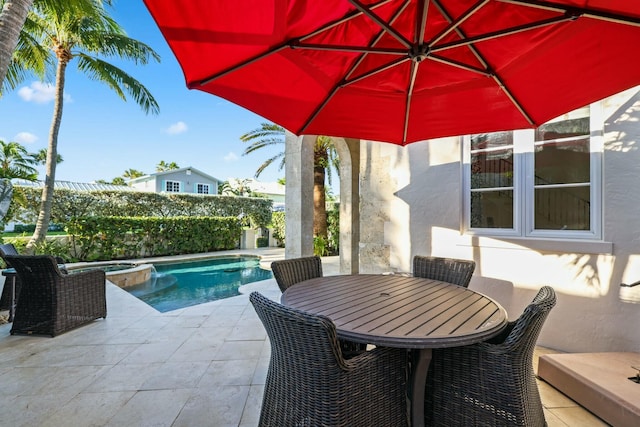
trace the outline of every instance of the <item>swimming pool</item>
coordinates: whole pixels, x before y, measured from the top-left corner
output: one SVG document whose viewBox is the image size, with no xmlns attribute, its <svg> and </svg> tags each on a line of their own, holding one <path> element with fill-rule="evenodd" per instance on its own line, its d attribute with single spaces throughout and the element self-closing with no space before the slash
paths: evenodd
<svg viewBox="0 0 640 427">
<path fill-rule="evenodd" d="M 242 285 L 253 282 L 273 278 L 272 271 L 260 268 L 259 263 L 260 258 L 256 256 L 213 257 L 203 260 L 174 262 L 170 263 L 153 263 L 155 270 L 151 275 L 150 279 L 140 284 L 124 288 L 130 293 L 161 312 L 165 312 L 239 295 L 238 288 Z"/>
</svg>

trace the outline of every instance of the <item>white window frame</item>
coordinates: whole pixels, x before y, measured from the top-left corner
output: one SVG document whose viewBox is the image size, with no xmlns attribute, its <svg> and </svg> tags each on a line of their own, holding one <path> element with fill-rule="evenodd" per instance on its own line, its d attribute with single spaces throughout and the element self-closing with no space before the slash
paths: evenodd
<svg viewBox="0 0 640 427">
<path fill-rule="evenodd" d="M 580 240 L 602 240 L 602 208 L 602 164 L 604 144 L 604 115 L 602 102 L 590 104 L 590 230 L 534 230 L 534 152 L 535 148 L 534 139 L 534 129 L 515 130 L 513 136 L 514 167 L 513 188 L 513 229 L 489 228 L 470 228 L 471 217 L 471 135 L 463 136 L 462 164 L 463 184 L 463 210 L 461 220 L 462 229 L 465 234 L 484 236 L 547 239 Z"/>
<path fill-rule="evenodd" d="M 179 181 L 171 180 L 167 180 L 163 182 L 163 191 L 169 193 L 177 193 L 182 192 L 182 183 Z M 177 185 L 178 190 L 177 191 L 171 190 L 169 190 L 169 186 L 171 183 L 172 189 L 176 183 Z"/>
<path fill-rule="evenodd" d="M 207 194 L 207 195 L 211 194 L 211 185 L 207 183 L 196 183 L 194 186 L 194 192 L 197 194 Z M 206 189 L 206 192 L 199 192 L 198 189 L 200 186 L 204 189 Z"/>
</svg>

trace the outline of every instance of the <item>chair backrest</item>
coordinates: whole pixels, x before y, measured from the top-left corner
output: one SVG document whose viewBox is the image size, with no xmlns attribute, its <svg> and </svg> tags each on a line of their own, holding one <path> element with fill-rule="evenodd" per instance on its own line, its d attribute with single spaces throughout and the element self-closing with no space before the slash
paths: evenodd
<svg viewBox="0 0 640 427">
<path fill-rule="evenodd" d="M 339 347 L 335 325 L 330 319 L 324 316 L 311 314 L 277 303 L 254 291 L 250 295 L 250 300 L 263 324 L 270 339 L 272 359 L 276 363 L 285 363 L 288 371 L 294 369 L 299 373 L 305 372 L 313 377 L 317 377 L 316 369 L 328 366 L 337 367 L 345 363 Z"/>
<path fill-rule="evenodd" d="M 19 254 L 14 245 L 10 243 L 6 244 L 0 244 L 0 257 L 4 260 L 7 265 L 7 267 L 12 267 L 8 261 L 7 263 L 6 256 L 9 255 L 19 255 Z"/>
<path fill-rule="evenodd" d="M 533 354 L 533 350 L 543 325 L 550 311 L 556 305 L 556 295 L 554 289 L 549 286 L 543 286 L 532 301 L 525 309 L 518 319 L 510 323 L 507 329 L 500 335 L 488 341 L 488 343 L 500 344 L 504 352 L 510 352 L 519 351 Z"/>
<path fill-rule="evenodd" d="M 288 287 L 305 280 L 323 276 L 321 258 L 317 256 L 306 257 L 290 259 L 272 262 L 271 268 L 279 288 L 283 293 Z"/>
<path fill-rule="evenodd" d="M 416 255 L 413 259 L 413 276 L 442 281 L 455 284 L 467 288 L 475 269 L 475 261 L 467 260 Z"/>
<path fill-rule="evenodd" d="M 55 258 L 49 255 L 36 255 L 32 256 L 26 255 L 7 255 L 6 260 L 16 271 L 20 279 L 25 283 L 34 283 L 47 285 L 57 277 L 63 276 L 59 268 Z"/>
</svg>

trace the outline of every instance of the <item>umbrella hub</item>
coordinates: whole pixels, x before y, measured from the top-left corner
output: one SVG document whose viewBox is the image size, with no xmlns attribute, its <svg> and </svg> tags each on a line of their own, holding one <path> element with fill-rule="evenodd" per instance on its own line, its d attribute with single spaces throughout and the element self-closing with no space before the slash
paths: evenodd
<svg viewBox="0 0 640 427">
<path fill-rule="evenodd" d="M 413 61 L 417 63 L 421 62 L 428 57 L 430 53 L 430 48 L 426 45 L 415 45 L 411 47 L 409 53 L 409 57 Z"/>
</svg>

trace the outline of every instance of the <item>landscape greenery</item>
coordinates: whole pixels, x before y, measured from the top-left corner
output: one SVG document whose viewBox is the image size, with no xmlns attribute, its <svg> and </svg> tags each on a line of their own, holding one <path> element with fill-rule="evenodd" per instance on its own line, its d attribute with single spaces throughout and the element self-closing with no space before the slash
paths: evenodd
<svg viewBox="0 0 640 427">
<path fill-rule="evenodd" d="M 7 219 L 34 225 L 32 238 L 15 240 L 24 253 L 55 253 L 71 259 L 87 259 L 126 256 L 135 245 L 145 245 L 145 253 L 157 253 L 159 247 L 149 242 L 149 235 L 136 235 L 141 230 L 151 230 L 154 223 L 169 252 L 176 251 L 180 244 L 167 241 L 163 233 L 169 228 L 183 231 L 184 239 L 194 247 L 201 248 L 208 245 L 192 241 L 187 229 L 197 223 L 211 231 L 223 223 L 230 228 L 220 239 L 225 249 L 235 239 L 230 237 L 244 226 L 261 227 L 272 224 L 278 241 L 285 242 L 284 213 L 276 213 L 271 224 L 270 201 L 262 199 L 270 207 L 236 197 L 212 198 L 180 194 L 172 195 L 120 192 L 75 192 L 54 189 L 56 166 L 63 159 L 58 153 L 58 135 L 62 121 L 66 68 L 74 62 L 79 71 L 92 80 L 105 84 L 124 100 L 131 98 L 147 113 L 157 114 L 160 108 L 153 96 L 141 82 L 108 61 L 126 60 L 141 65 L 160 60 L 156 52 L 143 42 L 130 38 L 110 15 L 111 0 L 0 0 L 0 91 L 14 90 L 28 77 L 34 76 L 55 83 L 55 99 L 47 150 L 29 154 L 19 143 L 1 141 L 0 178 L 37 180 L 36 164 L 45 164 L 46 176 L 42 189 L 16 187 Z M 331 180 L 331 169 L 339 170 L 336 152 L 331 137 L 318 136 L 314 149 L 314 251 L 319 255 L 338 253 L 338 211 L 327 212 L 325 179 Z M 241 141 L 249 143 L 245 155 L 268 145 L 285 143 L 284 128 L 274 124 L 263 124 L 261 128 L 251 131 L 240 137 Z M 47 231 L 61 227 L 72 234 L 66 245 L 46 240 Z M 126 185 L 126 180 L 142 176 L 142 172 L 130 168 L 120 177 L 114 178 L 113 184 Z M 284 151 L 266 160 L 255 173 L 256 177 L 273 162 L 279 160 L 281 169 L 285 162 Z M 162 160 L 156 171 L 178 169 L 178 164 Z M 227 185 L 227 193 L 240 196 L 257 195 Z M 104 237 L 106 230 L 120 236 L 111 238 L 95 239 L 98 234 Z M 139 236 L 140 242 L 132 246 L 131 236 Z M 204 217 L 210 218 L 211 224 L 203 225 Z M 88 237 L 89 229 L 96 234 Z"/>
<path fill-rule="evenodd" d="M 55 189 L 52 207 L 52 222 L 69 234 L 68 239 L 58 239 L 56 245 L 47 239 L 35 249 L 39 253 L 51 253 L 72 261 L 83 261 L 194 253 L 237 248 L 243 227 L 260 228 L 270 226 L 273 202 L 268 199 L 227 196 L 184 194 L 164 194 L 123 191 L 77 191 L 65 189 Z M 30 224 L 38 213 L 40 193 L 38 188 L 15 186 L 11 205 L 5 219 Z M 21 249 L 26 247 L 25 237 L 7 239 Z"/>
</svg>

